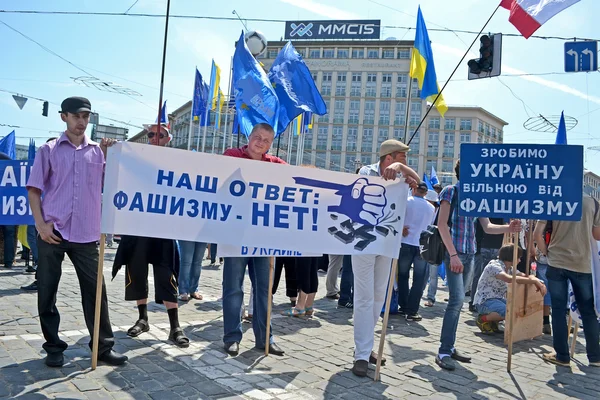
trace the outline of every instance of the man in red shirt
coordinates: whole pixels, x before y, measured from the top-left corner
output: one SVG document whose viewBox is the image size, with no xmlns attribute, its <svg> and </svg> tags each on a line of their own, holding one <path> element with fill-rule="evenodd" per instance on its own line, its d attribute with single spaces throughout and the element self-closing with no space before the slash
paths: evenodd
<svg viewBox="0 0 600 400">
<path fill-rule="evenodd" d="M 252 283 L 254 308 L 252 322 L 256 345 L 257 349 L 264 349 L 266 341 L 266 335 L 269 277 L 269 257 L 226 257 L 224 261 L 223 274 L 223 291 L 224 347 L 226 352 L 231 355 L 238 355 L 239 347 L 243 333 L 240 315 L 243 299 L 243 286 L 246 267 L 249 266 L 249 275 Z M 288 164 L 278 157 L 266 154 L 273 142 L 275 135 L 273 128 L 269 124 L 261 123 L 255 125 L 250 135 L 248 144 L 239 149 L 228 149 L 223 155 L 234 157 L 283 164 Z M 284 351 L 275 344 L 272 334 L 269 339 L 269 353 L 275 355 L 283 355 Z"/>
</svg>

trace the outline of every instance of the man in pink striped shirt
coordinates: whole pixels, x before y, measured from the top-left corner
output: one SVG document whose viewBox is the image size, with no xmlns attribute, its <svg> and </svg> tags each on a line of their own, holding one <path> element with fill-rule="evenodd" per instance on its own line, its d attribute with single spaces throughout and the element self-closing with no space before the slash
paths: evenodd
<svg viewBox="0 0 600 400">
<path fill-rule="evenodd" d="M 49 367 L 61 367 L 64 363 L 63 351 L 68 347 L 58 336 L 60 317 L 56 305 L 56 297 L 62 269 L 62 262 L 66 253 L 74 265 L 80 284 L 84 316 L 89 332 L 93 335 L 96 288 L 97 272 L 99 253 L 96 243 L 100 237 L 101 195 L 106 149 L 115 142 L 111 139 L 103 139 L 100 145 L 88 139 L 85 133 L 91 110 L 90 100 L 79 97 L 71 97 L 62 102 L 60 114 L 67 127 L 62 136 L 41 146 L 36 156 L 27 185 L 30 204 L 38 232 L 38 310 L 42 331 L 46 341 L 43 346 L 47 354 L 45 362 Z M 112 365 L 122 365 L 128 358 L 113 351 L 114 337 L 109 318 L 106 290 L 103 282 L 99 338 L 99 360 Z"/>
</svg>

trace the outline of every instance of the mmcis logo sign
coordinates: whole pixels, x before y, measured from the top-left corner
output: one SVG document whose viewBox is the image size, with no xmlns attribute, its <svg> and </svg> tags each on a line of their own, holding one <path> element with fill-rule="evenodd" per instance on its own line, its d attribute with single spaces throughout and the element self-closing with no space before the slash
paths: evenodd
<svg viewBox="0 0 600 400">
<path fill-rule="evenodd" d="M 380 20 L 366 20 L 334 21 L 328 20 L 326 21 L 290 21 L 286 22 L 285 39 L 380 39 Z"/>
</svg>

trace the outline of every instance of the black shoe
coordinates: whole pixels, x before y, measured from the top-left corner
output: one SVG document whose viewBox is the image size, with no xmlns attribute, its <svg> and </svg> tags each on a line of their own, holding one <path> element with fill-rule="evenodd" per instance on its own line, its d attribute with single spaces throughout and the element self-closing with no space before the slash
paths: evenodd
<svg viewBox="0 0 600 400">
<path fill-rule="evenodd" d="M 469 312 L 477 312 L 477 309 L 475 305 L 471 303 L 469 303 L 469 308 L 468 306 Z"/>
<path fill-rule="evenodd" d="M 367 376 L 368 366 L 368 361 L 364 360 L 356 360 L 351 370 L 353 374 L 359 377 L 365 377 Z"/>
<path fill-rule="evenodd" d="M 22 290 L 31 291 L 37 291 L 38 289 L 37 281 L 35 281 L 29 285 L 21 287 Z"/>
<path fill-rule="evenodd" d="M 51 353 L 47 354 L 47 356 L 45 360 L 45 364 L 50 367 L 57 368 L 61 368 L 64 364 L 64 356 L 62 352 L 58 353 Z"/>
<path fill-rule="evenodd" d="M 225 343 L 224 346 L 225 351 L 230 355 L 235 356 L 237 356 L 239 352 L 239 343 L 237 342 L 234 342 L 230 343 Z"/>
<path fill-rule="evenodd" d="M 399 309 L 397 314 L 401 316 L 405 316 L 406 318 L 407 314 L 404 310 L 400 309 Z"/>
<path fill-rule="evenodd" d="M 406 320 L 408 321 L 412 321 L 417 322 L 422 320 L 422 315 L 421 317 L 418 313 L 416 314 L 407 314 L 405 317 Z"/>
<path fill-rule="evenodd" d="M 369 363 L 375 365 L 377 364 L 377 355 L 375 352 L 371 352 L 371 354 L 369 358 Z M 381 364 L 381 366 L 385 366 L 386 362 L 386 358 L 384 357 L 382 357 Z"/>
<path fill-rule="evenodd" d="M 282 356 L 286 353 L 275 343 L 271 343 L 269 346 L 269 354 L 271 354 L 277 356 Z"/>
<path fill-rule="evenodd" d="M 454 371 L 456 367 L 455 362 L 451 359 L 452 358 L 447 356 L 443 358 L 440 358 L 438 354 L 435 359 L 436 364 L 442 368 L 443 369 L 450 371 Z"/>
<path fill-rule="evenodd" d="M 115 366 L 119 366 L 125 364 L 126 361 L 127 363 L 128 358 L 127 356 L 119 354 L 113 350 L 110 350 L 98 356 L 98 360 L 110 365 Z"/>
<path fill-rule="evenodd" d="M 460 362 L 466 363 L 470 363 L 471 361 L 471 357 L 466 356 L 459 352 L 455 349 L 452 353 L 451 358 L 456 360 Z"/>
<path fill-rule="evenodd" d="M 295 300 L 291 300 L 290 303 L 292 308 L 296 306 L 296 302 Z"/>
<path fill-rule="evenodd" d="M 329 299 L 338 300 L 340 297 L 341 296 L 337 293 L 333 295 L 327 295 L 326 297 Z"/>
<path fill-rule="evenodd" d="M 468 291 L 465 293 L 465 297 L 470 297 L 471 295 L 471 291 Z"/>
<path fill-rule="evenodd" d="M 338 302 L 338 308 L 342 308 L 353 309 L 353 303 L 351 301 L 347 301 L 349 302 L 343 303 Z"/>
<path fill-rule="evenodd" d="M 37 269 L 37 265 L 31 265 L 27 266 L 25 273 L 26 272 L 27 273 L 35 273 Z"/>
</svg>

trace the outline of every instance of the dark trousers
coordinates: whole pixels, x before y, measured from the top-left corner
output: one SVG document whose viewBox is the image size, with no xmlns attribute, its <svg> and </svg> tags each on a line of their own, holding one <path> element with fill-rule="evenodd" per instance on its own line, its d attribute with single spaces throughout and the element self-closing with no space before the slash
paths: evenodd
<svg viewBox="0 0 600 400">
<path fill-rule="evenodd" d="M 274 274 L 274 278 L 272 290 L 272 293 L 275 294 L 277 290 L 280 280 L 282 272 L 285 268 L 286 292 L 286 296 L 292 298 L 297 298 L 298 286 L 296 268 L 296 259 L 293 257 L 276 257 L 275 262 Z"/>
<path fill-rule="evenodd" d="M 4 263 L 6 267 L 12 267 L 14 261 L 15 253 L 15 238 L 17 230 L 15 226 L 11 226 L 5 225 L 7 226 L 0 226 L 3 231 L 4 247 Z"/>
<path fill-rule="evenodd" d="M 338 301 L 338 305 L 344 306 L 348 303 L 353 303 L 353 299 L 354 295 L 353 290 L 353 285 L 354 277 L 352 269 L 352 263 L 350 255 L 343 255 L 343 264 L 341 273 L 340 292 L 340 297 Z"/>
<path fill-rule="evenodd" d="M 61 353 L 67 348 L 67 344 L 59 338 L 58 334 L 60 321 L 60 316 L 56 304 L 56 297 L 62 270 L 62 263 L 66 252 L 73 264 L 79 281 L 85 322 L 91 337 L 93 333 L 98 260 L 99 256 L 98 249 L 95 243 L 73 243 L 63 240 L 59 245 L 51 245 L 38 238 L 37 242 L 39 255 L 37 276 L 38 282 L 38 311 L 43 334 L 46 341 L 43 346 L 44 350 L 48 353 Z M 99 337 L 99 356 L 112 349 L 114 343 L 114 337 L 109 319 L 107 298 L 105 286 L 103 281 L 102 292 Z M 90 349 L 93 341 L 90 339 Z"/>
<path fill-rule="evenodd" d="M 213 265 L 216 261 L 217 251 L 217 244 L 210 244 L 210 261 Z M 203 254 L 202 257 L 204 256 Z"/>
<path fill-rule="evenodd" d="M 398 262 L 398 301 L 400 309 L 409 315 L 414 315 L 418 313 L 420 300 L 423 294 L 429 275 L 429 265 L 420 255 L 420 250 L 419 246 L 403 244 L 400 250 Z M 409 280 L 411 265 L 413 268 L 413 278 L 412 285 L 409 290 Z"/>
<path fill-rule="evenodd" d="M 298 289 L 307 294 L 317 293 L 318 287 L 318 269 L 321 257 L 296 257 L 295 260 L 297 285 Z"/>
</svg>

